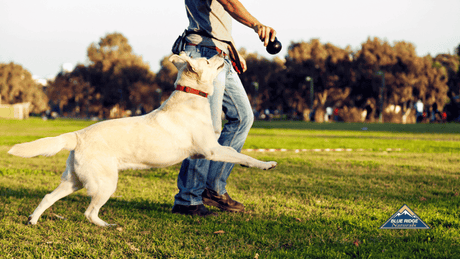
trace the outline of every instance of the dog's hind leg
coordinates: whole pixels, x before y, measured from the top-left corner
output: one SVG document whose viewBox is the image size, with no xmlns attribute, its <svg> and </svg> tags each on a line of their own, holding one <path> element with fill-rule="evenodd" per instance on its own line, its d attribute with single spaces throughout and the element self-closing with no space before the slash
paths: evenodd
<svg viewBox="0 0 460 259">
<path fill-rule="evenodd" d="M 29 216 L 28 223 L 29 224 L 35 225 L 42 213 L 60 199 L 76 191 L 80 190 L 83 186 L 75 174 L 74 169 L 74 151 L 71 151 L 69 156 L 67 160 L 66 168 L 61 178 L 61 182 L 57 188 L 52 192 L 46 195 L 38 206 L 33 213 Z"/>
<path fill-rule="evenodd" d="M 117 224 L 109 224 L 98 217 L 98 214 L 101 207 L 108 201 L 111 196 L 115 191 L 116 187 L 116 183 L 115 183 L 113 188 L 110 189 L 112 190 L 105 189 L 107 190 L 99 190 L 91 195 L 91 202 L 88 208 L 85 212 L 85 215 L 88 220 L 93 223 L 99 226 L 104 227 L 114 226 Z"/>
<path fill-rule="evenodd" d="M 116 190 L 118 178 L 118 171 L 116 168 L 112 168 L 105 167 L 99 171 L 103 171 L 92 175 L 92 179 L 84 183 L 88 191 L 89 196 L 91 197 L 91 201 L 89 206 L 84 214 L 89 221 L 99 226 L 104 227 L 114 226 L 117 224 L 109 224 L 98 217 L 99 211 L 102 206 L 108 201 L 111 196 Z"/>
<path fill-rule="evenodd" d="M 265 170 L 271 169 L 276 167 L 277 163 L 273 161 L 267 162 L 262 161 L 258 160 L 246 155 L 239 153 L 231 147 L 225 146 L 217 146 L 212 148 L 205 154 L 205 158 L 209 160 L 225 162 L 240 164 L 250 167 L 254 167 Z"/>
</svg>

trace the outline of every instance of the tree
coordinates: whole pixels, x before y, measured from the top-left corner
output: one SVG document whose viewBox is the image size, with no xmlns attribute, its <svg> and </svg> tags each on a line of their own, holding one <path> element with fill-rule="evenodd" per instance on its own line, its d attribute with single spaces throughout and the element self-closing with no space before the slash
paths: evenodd
<svg viewBox="0 0 460 259">
<path fill-rule="evenodd" d="M 327 57 L 327 52 L 318 39 L 314 39 L 309 42 L 291 43 L 288 49 L 288 55 L 286 58 L 286 84 L 288 87 L 285 92 L 287 101 L 292 104 L 293 109 L 301 112 L 308 108 L 312 109 L 313 105 L 310 101 L 310 94 L 309 83 L 307 83 L 306 78 L 308 75 L 313 81 L 316 89 L 323 89 L 323 83 L 320 79 L 324 69 L 324 62 Z"/>
<path fill-rule="evenodd" d="M 177 69 L 172 62 L 169 61 L 169 55 L 164 57 L 163 58 L 160 62 L 161 67 L 155 78 L 155 83 L 159 86 L 160 86 L 165 96 L 169 95 L 173 90 L 174 92 L 174 85 L 177 75 L 178 71 Z"/>
<path fill-rule="evenodd" d="M 441 66 L 446 70 L 448 79 L 447 85 L 448 85 L 450 94 L 448 94 L 450 97 L 455 96 L 460 94 L 460 57 L 457 55 L 444 54 L 440 54 L 434 58 L 435 67 L 441 68 Z"/>
<path fill-rule="evenodd" d="M 40 113 L 48 109 L 48 100 L 41 86 L 34 81 L 30 72 L 25 69 L 20 65 L 10 62 L 12 63 L 6 64 L 0 63 L 0 94 L 2 103 L 7 103 L 11 104 L 25 102 L 31 102 L 31 106 L 30 111 L 34 113 Z"/>
<path fill-rule="evenodd" d="M 431 56 L 427 56 L 423 58 L 422 69 L 419 73 L 419 79 L 415 85 L 416 89 L 415 94 L 419 93 L 419 97 L 423 100 L 426 105 L 430 106 L 436 103 L 440 111 L 446 103 L 447 99 L 448 85 L 447 87 L 448 75 L 446 69 L 435 62 L 433 60 Z M 425 91 L 419 90 L 421 89 Z"/>
<path fill-rule="evenodd" d="M 362 46 L 361 50 L 357 52 L 356 57 L 355 71 L 357 76 L 357 81 L 353 90 L 353 98 L 362 93 L 365 98 L 374 102 L 382 97 L 385 101 L 384 107 L 389 104 L 400 105 L 409 109 L 408 103 L 414 103 L 420 98 L 425 105 L 431 106 L 435 101 L 441 108 L 444 104 L 447 92 L 447 76 L 445 70 L 435 64 L 429 56 L 421 58 L 416 55 L 415 48 L 411 43 L 403 42 L 396 42 L 392 47 L 388 42 L 375 38 L 373 40 L 369 39 Z M 383 72 L 385 77 L 385 92 L 380 97 L 380 85 L 382 79 L 378 72 L 379 71 Z"/>
<path fill-rule="evenodd" d="M 289 107 L 284 101 L 284 93 L 283 95 L 284 87 L 283 82 L 278 75 L 284 70 L 284 62 L 277 57 L 273 60 L 269 60 L 255 53 L 249 53 L 244 49 L 240 49 L 239 52 L 245 59 L 248 68 L 246 72 L 240 75 L 240 78 L 242 82 L 254 108 L 258 111 L 260 111 L 265 108 L 283 110 Z"/>
<path fill-rule="evenodd" d="M 292 91 L 291 96 L 292 102 L 297 104 L 295 108 L 300 111 L 308 107 L 313 108 L 328 106 L 333 106 L 346 101 L 350 93 L 352 84 L 355 80 L 352 68 L 353 63 L 352 53 L 349 47 L 342 49 L 335 46 L 329 43 L 323 45 L 318 39 L 314 39 L 309 42 L 293 43 L 290 45 L 286 59 L 286 75 L 289 87 Z M 311 96 L 309 84 L 306 80 L 307 75 L 314 83 L 314 103 L 311 103 Z"/>
<path fill-rule="evenodd" d="M 458 54 L 460 54 L 460 44 L 456 50 L 457 55 L 443 54 L 438 55 L 434 59 L 434 66 L 440 68 L 442 67 L 446 72 L 448 79 L 447 83 L 448 87 L 448 91 L 447 96 L 448 99 L 446 104 L 442 110 L 446 112 L 448 122 L 459 118 L 460 114 L 460 103 L 458 97 L 460 94 L 460 57 Z"/>
<path fill-rule="evenodd" d="M 435 103 L 441 108 L 445 103 L 447 91 L 447 79 L 457 72 L 453 69 L 447 70 L 441 65 L 436 63 L 429 57 L 418 57 L 413 44 L 405 42 L 395 42 L 393 46 L 388 43 L 377 38 L 371 39 L 369 38 L 356 53 L 352 52 L 349 47 L 342 49 L 329 43 L 323 44 L 316 38 L 309 42 L 291 43 L 286 60 L 284 74 L 284 99 L 295 109 L 301 111 L 306 108 L 321 109 L 326 106 L 344 106 L 362 108 L 371 106 L 369 113 L 375 115 L 380 103 L 384 108 L 390 104 L 403 106 L 404 111 L 419 99 L 429 106 Z M 309 100 L 311 95 L 308 84 L 305 80 L 307 76 L 314 81 L 314 102 Z M 458 67 L 452 58 L 448 60 L 451 68 Z M 382 82 L 386 83 L 382 89 Z"/>
<path fill-rule="evenodd" d="M 155 74 L 151 72 L 148 64 L 144 62 L 140 56 L 135 55 L 132 51 L 132 47 L 128 44 L 128 40 L 121 33 L 108 34 L 97 43 L 92 43 L 87 50 L 88 58 L 90 62 L 87 66 L 79 65 L 70 73 L 60 73 L 50 85 L 48 93 L 50 99 L 58 101 L 60 108 L 77 116 L 81 116 L 83 111 L 86 116 L 95 115 L 106 117 L 110 109 L 117 105 L 123 110 L 135 110 L 141 106 L 146 111 L 150 111 L 159 105 L 159 99 L 154 97 L 159 96 L 158 86 L 155 82 Z"/>
<path fill-rule="evenodd" d="M 112 33 L 101 39 L 98 44 L 93 43 L 88 48 L 88 57 L 90 61 L 91 81 L 95 88 L 95 94 L 100 94 L 102 98 L 102 104 L 105 108 L 109 108 L 118 103 L 123 109 L 131 109 L 135 108 L 134 106 L 139 105 L 142 99 L 137 95 L 131 95 L 135 93 L 130 89 L 135 85 L 137 89 L 143 89 L 145 85 L 152 85 L 152 92 L 147 89 L 141 90 L 145 94 L 155 94 L 154 80 L 155 76 L 150 70 L 149 65 L 143 62 L 142 57 L 135 55 L 132 51 L 132 47 L 128 44 L 128 40 L 121 33 Z"/>
<path fill-rule="evenodd" d="M 383 42 L 379 39 L 374 37 L 373 41 L 369 38 L 366 42 L 362 44 L 361 49 L 355 55 L 354 66 L 354 70 L 356 74 L 356 82 L 354 85 L 352 93 L 353 98 L 358 97 L 366 103 L 370 103 L 377 104 L 379 99 L 384 98 L 380 95 L 380 91 L 382 76 L 377 74 L 379 71 L 383 72 L 386 80 L 386 85 L 389 85 L 388 81 L 392 81 L 393 80 L 390 75 L 391 66 L 397 62 L 395 54 L 391 46 L 387 42 Z"/>
<path fill-rule="evenodd" d="M 57 105 L 59 107 L 59 111 L 64 112 L 70 112 L 72 116 L 76 116 L 80 117 L 83 114 L 88 117 L 91 115 L 99 115 L 99 112 L 102 111 L 101 98 L 101 94 L 95 94 L 95 88 L 91 83 L 91 70 L 83 65 L 78 65 L 72 72 L 68 73 L 63 72 L 59 73 L 53 81 L 50 81 L 47 91 L 48 96 L 53 105 Z"/>
</svg>

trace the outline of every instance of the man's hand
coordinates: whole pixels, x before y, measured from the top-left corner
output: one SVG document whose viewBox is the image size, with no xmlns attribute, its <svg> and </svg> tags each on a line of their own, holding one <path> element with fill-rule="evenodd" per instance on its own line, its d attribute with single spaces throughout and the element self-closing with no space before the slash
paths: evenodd
<svg viewBox="0 0 460 259">
<path fill-rule="evenodd" d="M 232 17 L 236 20 L 242 24 L 247 26 L 253 29 L 258 34 L 260 39 L 264 42 L 264 46 L 267 46 L 269 42 L 274 41 L 276 36 L 276 32 L 272 27 L 266 26 L 262 24 L 246 10 L 246 8 L 237 0 L 217 0 Z"/>
<path fill-rule="evenodd" d="M 275 41 L 276 33 L 276 31 L 272 28 L 271 27 L 260 24 L 258 24 L 253 27 L 253 28 L 255 32 L 259 35 L 260 40 L 264 42 L 264 46 L 266 47 L 267 46 L 269 42 L 271 42 Z"/>
<path fill-rule="evenodd" d="M 241 66 L 243 70 L 242 73 L 246 72 L 247 68 L 246 62 L 245 59 L 241 56 L 239 52 L 238 53 L 238 54 Z"/>
</svg>

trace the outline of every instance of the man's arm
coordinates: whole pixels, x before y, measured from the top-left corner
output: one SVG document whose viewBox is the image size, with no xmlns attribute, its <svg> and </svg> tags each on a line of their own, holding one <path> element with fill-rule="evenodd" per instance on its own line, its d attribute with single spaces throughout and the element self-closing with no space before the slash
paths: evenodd
<svg viewBox="0 0 460 259">
<path fill-rule="evenodd" d="M 258 34 L 260 39 L 264 42 L 265 47 L 270 41 L 274 41 L 276 36 L 276 32 L 272 27 L 266 26 L 262 24 L 246 10 L 246 8 L 237 0 L 217 0 L 232 17 L 239 22 L 253 29 Z"/>
</svg>

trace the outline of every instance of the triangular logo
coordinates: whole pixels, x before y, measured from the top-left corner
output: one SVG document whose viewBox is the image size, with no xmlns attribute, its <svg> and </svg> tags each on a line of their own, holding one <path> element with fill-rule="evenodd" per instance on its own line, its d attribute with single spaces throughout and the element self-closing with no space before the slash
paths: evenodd
<svg viewBox="0 0 460 259">
<path fill-rule="evenodd" d="M 386 221 L 379 229 L 430 229 L 430 227 L 424 222 L 405 204 L 401 208 Z"/>
</svg>

